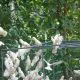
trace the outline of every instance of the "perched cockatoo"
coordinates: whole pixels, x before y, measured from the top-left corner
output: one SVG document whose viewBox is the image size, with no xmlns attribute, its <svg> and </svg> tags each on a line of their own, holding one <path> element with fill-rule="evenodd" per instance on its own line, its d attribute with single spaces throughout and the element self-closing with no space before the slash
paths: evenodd
<svg viewBox="0 0 80 80">
<path fill-rule="evenodd" d="M 31 61 L 29 55 L 28 55 L 25 63 L 26 65 L 26 72 L 31 66 Z"/>
<path fill-rule="evenodd" d="M 53 39 L 53 36 L 51 36 L 51 39 L 53 43 L 53 48 L 52 53 L 55 55 L 57 53 L 57 49 L 58 49 L 60 44 L 62 43 L 63 39 L 63 37 L 59 34 L 57 34 Z"/>
<path fill-rule="evenodd" d="M 35 66 L 33 65 L 36 64 L 39 59 L 39 56 L 34 56 L 33 60 L 32 61 L 31 66 Z"/>
<path fill-rule="evenodd" d="M 20 47 L 24 49 L 19 49 L 18 52 L 17 52 L 19 57 L 21 57 L 21 60 L 24 60 L 24 55 L 29 52 L 31 48 L 29 48 L 30 46 L 31 45 L 21 39 L 19 40 L 22 45 L 22 46 Z M 28 47 L 28 48 L 27 49 L 27 47 Z"/>
<path fill-rule="evenodd" d="M 38 51 L 34 53 L 36 56 L 40 56 L 42 53 L 42 49 L 39 49 Z"/>
<path fill-rule="evenodd" d="M 7 30 L 6 32 L 1 26 L 0 28 L 0 36 L 4 36 L 4 38 L 7 34 Z"/>
<path fill-rule="evenodd" d="M 6 69 L 4 72 L 3 76 L 5 77 L 9 77 L 10 75 L 9 71 Z"/>
<path fill-rule="evenodd" d="M 23 72 L 19 66 L 18 69 L 19 77 L 23 78 L 24 80 L 25 76 Z"/>
<path fill-rule="evenodd" d="M 80 75 L 80 70 L 74 70 L 73 72 L 78 75 Z"/>
<path fill-rule="evenodd" d="M 18 80 L 18 76 L 17 78 L 15 74 L 12 74 L 8 80 Z"/>
<path fill-rule="evenodd" d="M 5 62 L 4 62 L 7 69 L 11 69 L 9 68 L 13 67 L 13 63 L 9 55 L 7 54 L 6 53 L 7 57 L 5 58 Z"/>
<path fill-rule="evenodd" d="M 71 78 L 70 76 L 69 80 L 73 80 L 72 76 Z"/>
<path fill-rule="evenodd" d="M 47 67 L 44 68 L 47 70 L 53 71 L 52 70 L 51 65 L 53 64 L 51 64 L 44 59 L 45 63 L 46 61 Z"/>
<path fill-rule="evenodd" d="M 45 80 L 50 80 L 48 76 L 47 75 Z"/>
<path fill-rule="evenodd" d="M 39 40 L 34 37 L 32 39 L 34 40 L 36 45 L 38 46 L 42 46 L 42 44 Z"/>
<path fill-rule="evenodd" d="M 42 68 L 43 66 L 43 62 L 41 58 L 36 67 L 37 71 L 38 70 Z"/>
<path fill-rule="evenodd" d="M 16 57 L 14 64 L 14 68 L 18 68 L 20 63 L 20 60 L 17 58 Z"/>
<path fill-rule="evenodd" d="M 56 66 L 64 62 L 62 61 L 58 61 L 53 63 L 50 65 Z"/>
<path fill-rule="evenodd" d="M 12 61 L 15 62 L 16 58 L 18 57 L 18 53 L 15 53 L 11 51 L 7 51 L 7 52 L 9 55 Z"/>
<path fill-rule="evenodd" d="M 65 80 L 64 77 L 65 76 L 61 76 L 60 80 Z"/>
<path fill-rule="evenodd" d="M 0 42 L 0 46 L 5 45 L 1 40 Z"/>
</svg>

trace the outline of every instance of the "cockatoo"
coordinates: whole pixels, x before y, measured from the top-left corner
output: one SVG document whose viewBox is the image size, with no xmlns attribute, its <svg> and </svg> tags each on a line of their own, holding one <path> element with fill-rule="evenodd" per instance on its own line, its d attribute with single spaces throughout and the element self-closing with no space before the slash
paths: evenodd
<svg viewBox="0 0 80 80">
<path fill-rule="evenodd" d="M 23 72 L 19 66 L 18 69 L 19 77 L 23 78 L 24 80 L 25 76 Z"/>
<path fill-rule="evenodd" d="M 42 49 L 39 49 L 38 51 L 34 53 L 36 56 L 40 56 L 42 53 Z"/>
<path fill-rule="evenodd" d="M 72 80 L 74 78 L 70 77 L 69 80 Z"/>
<path fill-rule="evenodd" d="M 4 38 L 7 34 L 7 30 L 6 32 L 1 26 L 0 28 L 0 36 L 4 36 Z"/>
<path fill-rule="evenodd" d="M 17 78 L 15 74 L 12 74 L 8 80 L 18 80 L 18 76 Z"/>
<path fill-rule="evenodd" d="M 29 45 L 31 44 L 29 44 L 21 39 L 19 40 L 22 45 L 22 47 L 20 47 L 24 49 L 20 49 L 18 51 L 18 56 L 21 57 L 21 60 L 24 60 L 24 56 L 26 52 L 27 54 L 29 52 L 31 48 L 26 48 L 31 46 Z"/>
<path fill-rule="evenodd" d="M 39 40 L 34 37 L 32 39 L 34 40 L 36 45 L 38 46 L 42 46 L 42 44 Z"/>
<path fill-rule="evenodd" d="M 48 76 L 47 75 L 45 80 L 50 80 Z"/>
<path fill-rule="evenodd" d="M 0 46 L 5 45 L 1 40 L 0 42 Z"/>
<path fill-rule="evenodd" d="M 80 75 L 80 70 L 74 70 L 73 72 L 78 75 Z"/>
<path fill-rule="evenodd" d="M 61 76 L 60 80 L 65 80 L 64 77 L 65 76 Z"/>
<path fill-rule="evenodd" d="M 7 69 L 11 69 L 9 68 L 13 67 L 13 63 L 9 55 L 7 54 L 6 53 L 7 57 L 5 58 L 5 62 L 4 62 Z"/>
<path fill-rule="evenodd" d="M 43 67 L 43 63 L 41 59 L 40 60 L 37 65 L 36 68 L 38 70 L 42 68 Z"/>
<path fill-rule="evenodd" d="M 26 65 L 26 72 L 31 66 L 31 61 L 29 55 L 28 55 L 25 63 Z"/>
<path fill-rule="evenodd" d="M 4 72 L 3 76 L 5 77 L 9 77 L 10 75 L 9 71 L 6 69 Z"/>
<path fill-rule="evenodd" d="M 16 58 L 18 57 L 18 53 L 15 53 L 11 51 L 7 51 L 7 52 L 9 55 L 12 61 L 15 62 Z"/>
<path fill-rule="evenodd" d="M 20 60 L 17 58 L 16 57 L 14 64 L 14 68 L 18 68 L 20 63 Z"/>
<path fill-rule="evenodd" d="M 60 34 L 57 34 L 53 39 L 53 36 L 51 36 L 51 39 L 53 43 L 53 48 L 52 53 L 55 55 L 57 53 L 57 49 L 58 49 L 60 44 L 62 43 L 63 39 L 62 35 L 61 37 Z"/>
<path fill-rule="evenodd" d="M 51 65 L 53 64 L 51 64 L 44 59 L 45 63 L 46 61 L 47 67 L 44 68 L 47 70 L 53 71 L 52 70 Z"/>
<path fill-rule="evenodd" d="M 36 64 L 39 59 L 39 56 L 34 56 L 33 60 L 32 61 L 31 66 L 35 66 L 33 65 Z"/>
</svg>

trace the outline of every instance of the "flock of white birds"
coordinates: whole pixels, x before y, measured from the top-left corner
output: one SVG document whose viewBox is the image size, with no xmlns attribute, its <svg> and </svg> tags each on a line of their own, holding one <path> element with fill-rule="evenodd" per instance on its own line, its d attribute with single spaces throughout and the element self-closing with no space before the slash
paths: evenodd
<svg viewBox="0 0 80 80">
<path fill-rule="evenodd" d="M 3 75 L 5 77 L 9 80 L 19 80 L 17 79 L 22 78 L 22 80 L 44 80 L 43 77 L 43 72 L 40 76 L 39 71 L 43 68 L 43 61 L 44 61 L 45 62 L 47 66 L 44 68 L 47 70 L 53 71 L 52 70 L 51 66 L 53 65 L 54 66 L 61 64 L 63 61 L 60 61 L 52 63 L 52 64 L 47 61 L 44 59 L 42 62 L 42 58 L 40 58 L 40 57 L 42 53 L 42 49 L 40 49 L 36 52 L 34 53 L 35 55 L 33 59 L 31 60 L 29 55 L 27 55 L 27 58 L 25 62 L 24 62 L 26 65 L 25 70 L 28 72 L 26 76 L 20 67 L 20 60 L 24 60 L 25 58 L 25 54 L 29 52 L 30 52 L 31 48 L 26 48 L 31 46 L 30 45 L 30 44 L 25 41 L 21 39 L 19 39 L 19 41 L 21 44 L 22 45 L 18 47 L 21 48 L 16 52 L 15 53 L 11 51 L 7 51 L 6 58 L 5 56 L 4 63 L 6 68 Z M 53 43 L 53 45 L 60 45 L 62 43 L 63 39 L 63 37 L 59 34 L 57 34 L 54 38 L 52 35 L 51 39 Z M 0 28 L 0 36 L 6 37 L 5 36 L 7 35 L 7 31 L 5 31 L 1 26 Z M 42 46 L 42 43 L 34 37 L 32 38 L 35 42 L 35 45 L 40 46 Z M 52 52 L 55 56 L 57 52 L 57 49 L 60 47 L 58 46 L 53 46 L 53 48 Z M 30 68 L 34 66 L 37 62 L 37 65 L 35 69 L 34 70 L 30 70 Z M 46 80 L 50 80 L 48 76 L 46 74 L 45 79 Z M 5 45 L 1 40 L 0 42 L 0 46 Z M 60 80 L 65 80 L 63 75 Z M 72 76 L 71 78 L 68 80 L 72 80 Z M 79 72 L 75 71 L 73 71 L 77 73 Z"/>
</svg>

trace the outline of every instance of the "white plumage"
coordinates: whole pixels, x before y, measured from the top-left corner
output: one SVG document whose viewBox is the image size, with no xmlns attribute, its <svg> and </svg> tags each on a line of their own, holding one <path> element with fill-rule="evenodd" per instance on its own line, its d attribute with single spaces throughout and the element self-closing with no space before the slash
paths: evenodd
<svg viewBox="0 0 80 80">
<path fill-rule="evenodd" d="M 61 76 L 60 80 L 65 80 L 64 77 L 65 76 Z"/>
<path fill-rule="evenodd" d="M 4 44 L 1 40 L 0 42 L 0 46 L 4 45 Z"/>
<path fill-rule="evenodd" d="M 53 46 L 53 48 L 52 53 L 55 54 L 57 53 L 57 49 L 58 49 L 60 44 L 62 43 L 63 39 L 62 35 L 61 37 L 60 34 L 57 34 L 53 39 L 53 36 L 51 36 L 51 39 L 53 43 L 53 45 L 57 45 L 55 46 Z"/>
<path fill-rule="evenodd" d="M 19 40 L 22 45 L 22 46 L 20 47 L 24 49 L 19 49 L 18 52 L 17 52 L 19 57 L 21 57 L 21 60 L 24 60 L 24 56 L 26 52 L 27 54 L 29 52 L 31 48 L 26 48 L 31 46 L 29 45 L 31 44 L 29 44 L 21 39 Z"/>
<path fill-rule="evenodd" d="M 36 62 L 39 60 L 39 56 L 34 56 L 33 60 L 32 61 L 31 66 L 35 66 L 33 65 L 37 63 Z"/>
<path fill-rule="evenodd" d="M 22 77 L 24 80 L 25 76 L 23 72 L 19 66 L 18 69 L 19 77 Z"/>
<path fill-rule="evenodd" d="M 26 72 L 31 66 L 31 61 L 29 55 L 28 55 L 25 63 L 26 65 Z"/>
<path fill-rule="evenodd" d="M 34 40 L 36 45 L 38 46 L 42 46 L 42 44 L 39 40 L 34 37 L 32 39 Z"/>
<path fill-rule="evenodd" d="M 47 70 L 53 71 L 52 70 L 51 65 L 53 64 L 51 64 L 44 59 L 45 63 L 46 61 L 47 67 L 44 68 Z"/>
<path fill-rule="evenodd" d="M 0 35 L 5 37 L 7 35 L 7 31 L 5 31 L 1 26 L 0 29 Z"/>
<path fill-rule="evenodd" d="M 7 69 L 11 69 L 9 68 L 13 67 L 13 63 L 9 55 L 7 54 L 6 53 L 7 57 L 5 59 L 5 65 Z"/>
</svg>

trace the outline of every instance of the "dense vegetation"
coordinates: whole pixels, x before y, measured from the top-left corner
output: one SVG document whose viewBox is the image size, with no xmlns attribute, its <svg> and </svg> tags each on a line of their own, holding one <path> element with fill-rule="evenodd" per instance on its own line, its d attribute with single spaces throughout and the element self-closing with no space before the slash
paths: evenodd
<svg viewBox="0 0 80 80">
<path fill-rule="evenodd" d="M 13 47 L 12 48 L 18 47 L 18 42 L 20 38 L 21 38 L 31 44 L 33 44 L 32 39 L 32 37 L 36 37 L 38 39 L 42 42 L 45 42 L 50 41 L 52 35 L 54 36 L 55 34 L 60 33 L 64 38 L 64 40 L 79 40 L 80 38 L 80 0 L 0 0 L 0 26 L 4 28 L 8 33 L 8 35 L 4 38 L 5 37 L 0 37 L 0 41 L 3 41 L 9 48 Z M 55 80 L 62 75 L 64 75 L 67 79 L 72 76 L 73 78 L 74 76 L 74 75 L 72 71 L 75 69 L 80 69 L 80 49 L 78 48 L 72 49 L 74 48 L 66 48 L 68 49 L 63 49 L 59 51 L 58 50 L 59 55 L 54 57 L 55 56 L 51 57 L 51 51 L 52 50 L 48 49 L 44 52 L 47 52 L 46 59 L 53 58 L 53 60 L 64 60 L 65 64 L 63 64 L 54 68 L 54 76 L 50 76 L 55 78 L 53 79 Z M 77 80 L 79 79 L 75 79 L 73 80 Z M 49 73 L 48 71 L 47 74 Z M 6 48 L 5 46 L 4 48 Z"/>
</svg>

